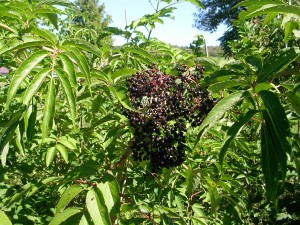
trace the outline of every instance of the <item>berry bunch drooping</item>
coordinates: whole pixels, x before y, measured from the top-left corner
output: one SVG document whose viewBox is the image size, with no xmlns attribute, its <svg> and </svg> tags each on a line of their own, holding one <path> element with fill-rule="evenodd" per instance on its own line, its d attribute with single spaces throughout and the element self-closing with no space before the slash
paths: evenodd
<svg viewBox="0 0 300 225">
<path fill-rule="evenodd" d="M 147 70 L 133 74 L 127 81 L 128 91 L 130 103 L 137 111 L 124 110 L 125 115 L 129 118 L 130 124 L 134 129 L 134 136 L 131 142 L 131 147 L 134 160 L 139 161 L 150 161 L 153 172 L 165 167 L 167 168 L 180 165 L 184 160 L 184 149 L 185 143 L 186 123 L 190 123 L 194 127 L 200 125 L 207 114 L 213 106 L 213 102 L 209 97 L 207 90 L 201 88 L 198 81 L 202 77 L 203 67 L 199 65 L 195 68 L 189 68 L 185 66 L 178 67 L 178 75 L 167 75 L 156 69 Z"/>
</svg>

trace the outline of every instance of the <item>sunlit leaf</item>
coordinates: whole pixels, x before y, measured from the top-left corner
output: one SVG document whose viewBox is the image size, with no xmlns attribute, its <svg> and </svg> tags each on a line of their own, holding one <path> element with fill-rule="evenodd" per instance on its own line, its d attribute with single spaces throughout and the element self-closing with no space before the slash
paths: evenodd
<svg viewBox="0 0 300 225">
<path fill-rule="evenodd" d="M 49 225 L 59 225 L 61 224 L 73 216 L 82 212 L 82 208 L 81 208 L 71 207 L 73 208 L 68 208 L 63 211 L 59 213 L 50 221 Z"/>
<path fill-rule="evenodd" d="M 43 140 L 47 137 L 49 133 L 52 128 L 53 120 L 55 109 L 55 97 L 56 99 L 55 90 L 55 86 L 53 78 L 52 78 L 49 83 L 48 86 L 48 92 L 45 100 L 44 107 L 43 119 L 41 128 L 42 130 L 42 138 Z"/>
<path fill-rule="evenodd" d="M 71 186 L 63 193 L 63 194 L 60 198 L 58 204 L 57 202 L 56 210 L 56 214 L 60 213 L 76 196 L 84 190 L 82 186 L 76 184 Z"/>
<path fill-rule="evenodd" d="M 248 92 L 240 91 L 236 91 L 223 99 L 216 104 L 207 116 L 202 123 L 199 128 L 199 132 L 195 145 L 199 142 L 200 138 L 215 124 L 221 119 L 225 112 L 226 112 L 232 108 L 236 103 L 242 101 L 246 96 L 250 96 Z"/>
<path fill-rule="evenodd" d="M 77 115 L 76 110 L 76 102 L 75 95 L 73 91 L 69 81 L 67 77 L 64 72 L 60 68 L 56 68 L 56 72 L 61 82 L 65 96 L 66 96 L 70 111 L 71 117 L 72 123 L 73 121 L 73 126 L 76 127 L 76 119 Z"/>
<path fill-rule="evenodd" d="M 0 220 L 2 225 L 12 225 L 11 221 L 10 220 L 7 216 L 4 211 L 0 210 Z"/>
<path fill-rule="evenodd" d="M 42 84 L 47 75 L 50 73 L 51 69 L 50 68 L 47 68 L 43 69 L 36 74 L 33 80 L 28 87 L 25 92 L 23 98 L 23 104 L 28 105 L 32 98 L 37 92 Z"/>
<path fill-rule="evenodd" d="M 56 146 L 57 149 L 60 153 L 66 163 L 67 163 L 69 162 L 68 157 L 68 151 L 65 147 L 64 145 L 58 144 Z"/>
<path fill-rule="evenodd" d="M 104 197 L 100 190 L 96 189 L 93 189 L 88 192 L 86 198 L 86 206 L 91 217 L 95 225 L 109 225 L 111 224 L 109 215 L 107 207 L 105 204 L 105 203 Z"/>
<path fill-rule="evenodd" d="M 6 107 L 10 107 L 9 106 L 15 95 L 17 90 L 23 81 L 26 77 L 36 66 L 39 63 L 47 56 L 48 56 L 48 52 L 46 51 L 41 50 L 41 51 L 36 52 L 31 55 L 25 60 L 23 62 L 17 71 L 14 75 L 11 82 L 8 92 L 7 97 Z"/>
<path fill-rule="evenodd" d="M 105 197 L 104 200 L 105 200 L 105 204 L 107 208 L 109 213 L 117 215 L 119 211 L 120 206 L 119 189 L 118 184 L 116 180 L 112 175 L 106 174 L 105 174 L 101 180 L 101 182 L 97 184 L 97 187 Z"/>
<path fill-rule="evenodd" d="M 57 150 L 55 146 L 51 146 L 53 147 L 49 147 L 47 150 L 46 155 L 46 166 L 49 167 L 52 163 L 57 152 Z"/>
</svg>

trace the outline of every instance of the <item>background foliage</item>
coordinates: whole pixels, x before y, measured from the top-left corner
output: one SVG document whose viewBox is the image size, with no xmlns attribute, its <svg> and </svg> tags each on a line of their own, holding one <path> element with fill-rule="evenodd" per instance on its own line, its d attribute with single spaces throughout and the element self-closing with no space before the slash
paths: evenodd
<svg viewBox="0 0 300 225">
<path fill-rule="evenodd" d="M 16 0 L 0 0 L 1 19 L 0 26 L 0 65 L 10 69 L 10 74 L 1 77 L 0 104 L 1 111 L 0 120 L 1 131 L 0 138 L 1 165 L 0 172 L 0 216 L 2 224 L 195 224 L 295 224 L 299 222 L 300 193 L 299 186 L 300 164 L 300 131 L 299 39 L 300 13 L 299 6 L 279 1 L 245 1 L 236 5 L 246 10 L 239 14 L 238 25 L 238 39 L 230 41 L 233 57 L 229 59 L 200 57 L 151 38 L 151 31 L 167 17 L 172 17 L 172 12 L 180 1 L 162 0 L 155 1 L 154 12 L 134 21 L 125 28 L 105 27 L 99 34 L 94 27 L 81 27 L 74 23 L 74 18 L 80 18 L 75 5 L 65 0 L 22 1 Z M 206 68 L 204 77 L 200 82 L 201 87 L 208 89 L 216 104 L 199 127 L 193 128 L 187 123 L 185 152 L 186 158 L 183 164 L 175 168 L 165 168 L 156 173 L 151 173 L 148 162 L 136 163 L 131 157 L 130 141 L 135 131 L 129 125 L 128 119 L 122 114 L 122 109 L 134 110 L 128 100 L 125 78 L 138 71 L 154 66 L 167 74 L 176 75 L 176 68 L 184 63 L 192 68 L 199 62 Z M 127 37 L 128 43 L 118 47 L 111 46 L 106 38 L 113 34 Z M 199 7 L 204 6 L 199 1 L 188 0 Z M 147 29 L 145 34 L 140 31 L 141 26 Z"/>
</svg>

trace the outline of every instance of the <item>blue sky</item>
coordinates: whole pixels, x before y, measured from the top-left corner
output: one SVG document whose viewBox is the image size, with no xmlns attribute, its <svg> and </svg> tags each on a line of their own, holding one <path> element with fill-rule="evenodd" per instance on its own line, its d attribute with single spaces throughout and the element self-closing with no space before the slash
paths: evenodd
<svg viewBox="0 0 300 225">
<path fill-rule="evenodd" d="M 188 46 L 194 40 L 196 35 L 203 34 L 209 46 L 214 45 L 219 45 L 218 38 L 223 34 L 226 29 L 226 25 L 221 25 L 217 31 L 213 33 L 201 31 L 193 27 L 194 19 L 193 15 L 197 10 L 196 6 L 190 3 L 183 2 L 176 5 L 177 8 L 174 12 L 175 20 L 164 18 L 164 24 L 159 24 L 154 30 L 151 37 L 155 37 L 162 41 L 175 45 L 182 46 Z M 125 9 L 127 14 L 127 20 L 129 24 L 134 20 L 140 18 L 144 15 L 153 13 L 154 11 L 148 0 L 100 0 L 100 2 L 105 4 L 106 12 L 112 16 L 113 21 L 110 26 L 118 27 L 124 29 L 126 25 L 125 18 Z M 120 45 L 126 42 L 120 37 L 114 37 L 114 44 Z M 153 0 L 151 1 L 155 3 L 157 1 Z"/>
</svg>

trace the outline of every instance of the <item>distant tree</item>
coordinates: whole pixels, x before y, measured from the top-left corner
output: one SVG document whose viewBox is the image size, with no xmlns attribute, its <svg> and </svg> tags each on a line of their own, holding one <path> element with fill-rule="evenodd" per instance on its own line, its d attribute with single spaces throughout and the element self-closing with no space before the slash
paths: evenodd
<svg viewBox="0 0 300 225">
<path fill-rule="evenodd" d="M 232 8 L 237 4 L 243 0 L 204 0 L 200 2 L 202 2 L 206 10 L 200 10 L 195 16 L 195 27 L 201 30 L 208 31 L 212 31 L 210 32 L 216 31 L 219 25 L 223 23 L 227 25 L 229 28 L 219 40 L 221 41 L 221 45 L 224 51 L 225 56 L 231 54 L 229 46 L 227 45 L 227 41 L 237 39 L 238 35 L 236 27 L 233 26 L 233 22 L 238 18 L 238 15 L 242 8 Z"/>
<path fill-rule="evenodd" d="M 73 3 L 77 6 L 76 12 L 75 10 L 76 15 L 73 20 L 73 23 L 79 27 L 79 28 L 83 28 L 77 33 L 83 37 L 86 36 L 85 40 L 86 39 L 90 39 L 89 41 L 93 42 L 97 42 L 97 44 L 99 44 L 97 38 L 102 32 L 104 28 L 108 26 L 111 21 L 111 16 L 106 13 L 105 10 L 105 5 L 98 0 L 77 0 Z M 110 43 L 112 42 L 111 37 L 107 37 L 103 40 L 100 40 L 100 43 Z"/>
</svg>

